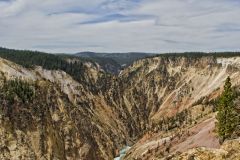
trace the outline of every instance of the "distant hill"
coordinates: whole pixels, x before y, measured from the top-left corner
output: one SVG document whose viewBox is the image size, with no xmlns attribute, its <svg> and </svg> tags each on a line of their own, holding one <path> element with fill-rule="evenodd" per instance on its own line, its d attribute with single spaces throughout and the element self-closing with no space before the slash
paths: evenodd
<svg viewBox="0 0 240 160">
<path fill-rule="evenodd" d="M 81 52 L 74 55 L 85 58 L 89 58 L 95 61 L 101 65 L 104 69 L 105 70 L 112 73 L 117 73 L 124 67 L 131 65 L 134 61 L 150 56 L 154 55 L 155 54 L 141 53 L 136 52 L 122 53 L 105 53 L 87 52 Z"/>
<path fill-rule="evenodd" d="M 134 62 L 136 60 L 138 60 L 154 54 L 138 53 L 102 53 L 88 52 L 84 52 L 68 55 L 70 54 L 50 54 L 42 52 L 25 50 L 21 50 L 9 49 L 0 47 L 0 57 L 5 58 L 19 64 L 24 66 L 27 67 L 36 66 L 34 65 L 42 66 L 47 69 L 62 69 L 63 66 L 64 70 L 65 70 L 67 64 L 66 61 L 68 59 L 74 59 L 80 62 L 90 62 L 94 63 L 95 62 L 99 64 L 103 70 L 109 73 L 118 74 L 121 70 L 123 67 L 128 66 Z"/>
</svg>

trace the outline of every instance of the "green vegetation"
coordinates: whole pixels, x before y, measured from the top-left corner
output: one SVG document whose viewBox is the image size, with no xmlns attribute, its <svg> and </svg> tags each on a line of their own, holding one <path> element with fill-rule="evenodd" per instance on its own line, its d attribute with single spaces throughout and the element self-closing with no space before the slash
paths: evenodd
<svg viewBox="0 0 240 160">
<path fill-rule="evenodd" d="M 4 95 L 10 104 L 13 104 L 15 99 L 15 98 L 19 98 L 22 102 L 22 103 L 26 103 L 32 101 L 34 96 L 34 89 L 32 85 L 31 85 L 27 82 L 23 81 L 19 79 L 14 79 L 16 80 L 12 80 L 6 81 L 6 82 L 3 87 L 3 91 Z"/>
<path fill-rule="evenodd" d="M 221 141 L 223 141 L 226 139 L 230 138 L 238 124 L 239 124 L 239 118 L 234 105 L 234 93 L 231 84 L 230 76 L 226 80 L 224 87 L 224 91 L 220 98 L 219 97 L 218 111 L 217 118 L 218 122 L 217 124 L 218 134 L 220 138 Z"/>
</svg>

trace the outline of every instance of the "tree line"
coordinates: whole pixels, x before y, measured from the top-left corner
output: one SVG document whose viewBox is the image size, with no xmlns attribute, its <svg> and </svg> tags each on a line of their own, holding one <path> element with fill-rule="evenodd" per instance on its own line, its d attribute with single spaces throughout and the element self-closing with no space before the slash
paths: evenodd
<svg viewBox="0 0 240 160">
<path fill-rule="evenodd" d="M 60 54 L 58 55 L 54 54 L 50 54 L 41 52 L 24 50 L 16 50 L 10 49 L 0 48 L 0 57 L 1 57 L 8 60 L 27 68 L 33 68 L 36 66 L 40 66 L 44 69 L 53 70 L 60 70 L 64 71 L 73 77 L 73 79 L 82 83 L 85 83 L 85 76 L 83 76 L 85 72 L 86 68 L 84 65 L 84 62 L 92 62 L 93 65 L 97 65 L 90 60 L 69 55 Z"/>
</svg>

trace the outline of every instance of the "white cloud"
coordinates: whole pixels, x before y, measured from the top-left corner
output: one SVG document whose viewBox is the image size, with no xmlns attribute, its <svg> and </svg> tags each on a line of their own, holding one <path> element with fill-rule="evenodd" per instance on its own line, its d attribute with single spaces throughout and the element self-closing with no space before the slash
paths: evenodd
<svg viewBox="0 0 240 160">
<path fill-rule="evenodd" d="M 114 1 L 110 0 L 90 0 L 92 1 L 80 0 L 16 0 L 7 2 L 0 2 L 0 46 L 12 48 L 29 49 L 39 50 L 51 52 L 76 52 L 86 50 L 104 52 L 125 52 L 130 51 L 153 52 L 194 51 L 206 51 L 235 50 L 239 49 L 240 31 L 240 2 L 233 0 L 159 0 L 135 0 L 131 1 L 123 0 Z M 120 20 L 117 15 L 123 15 Z M 131 18 L 135 16 L 143 18 Z M 132 17 L 128 18 L 124 22 L 125 17 Z M 105 18 L 109 18 L 108 22 Z"/>
</svg>

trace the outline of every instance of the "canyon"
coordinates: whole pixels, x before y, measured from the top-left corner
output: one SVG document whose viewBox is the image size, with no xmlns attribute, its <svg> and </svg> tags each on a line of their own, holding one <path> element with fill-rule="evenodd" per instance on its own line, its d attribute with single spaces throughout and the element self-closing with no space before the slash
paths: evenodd
<svg viewBox="0 0 240 160">
<path fill-rule="evenodd" d="M 6 57 L 0 58 L 0 153 L 0 159 L 56 159 L 111 160 L 118 156 L 120 150 L 126 146 L 132 146 L 122 159 L 159 159 L 166 158 L 173 159 L 177 157 L 187 157 L 198 154 L 203 150 L 207 152 L 221 152 L 220 157 L 227 156 L 230 151 L 219 144 L 215 129 L 216 101 L 222 92 L 225 79 L 230 76 L 233 87 L 238 90 L 240 86 L 240 56 L 221 56 L 195 53 L 187 55 L 158 55 L 138 60 L 126 67 L 117 74 L 108 74 L 99 64 L 89 61 L 81 62 L 81 74 L 73 76 L 60 69 L 50 70 L 39 65 L 29 68 L 17 63 Z M 22 97 L 16 86 L 26 86 L 26 82 L 28 87 L 22 87 L 23 93 L 32 91 L 29 97 Z M 236 142 L 239 146 L 239 140 L 226 142 L 225 146 Z M 13 96 L 11 100 L 7 95 L 10 91 Z M 70 57 L 67 61 L 75 61 Z M 193 149 L 198 147 L 206 147 L 199 149 Z M 11 85 L 16 81 L 17 85 Z M 74 77 L 81 77 L 80 80 Z"/>
</svg>

